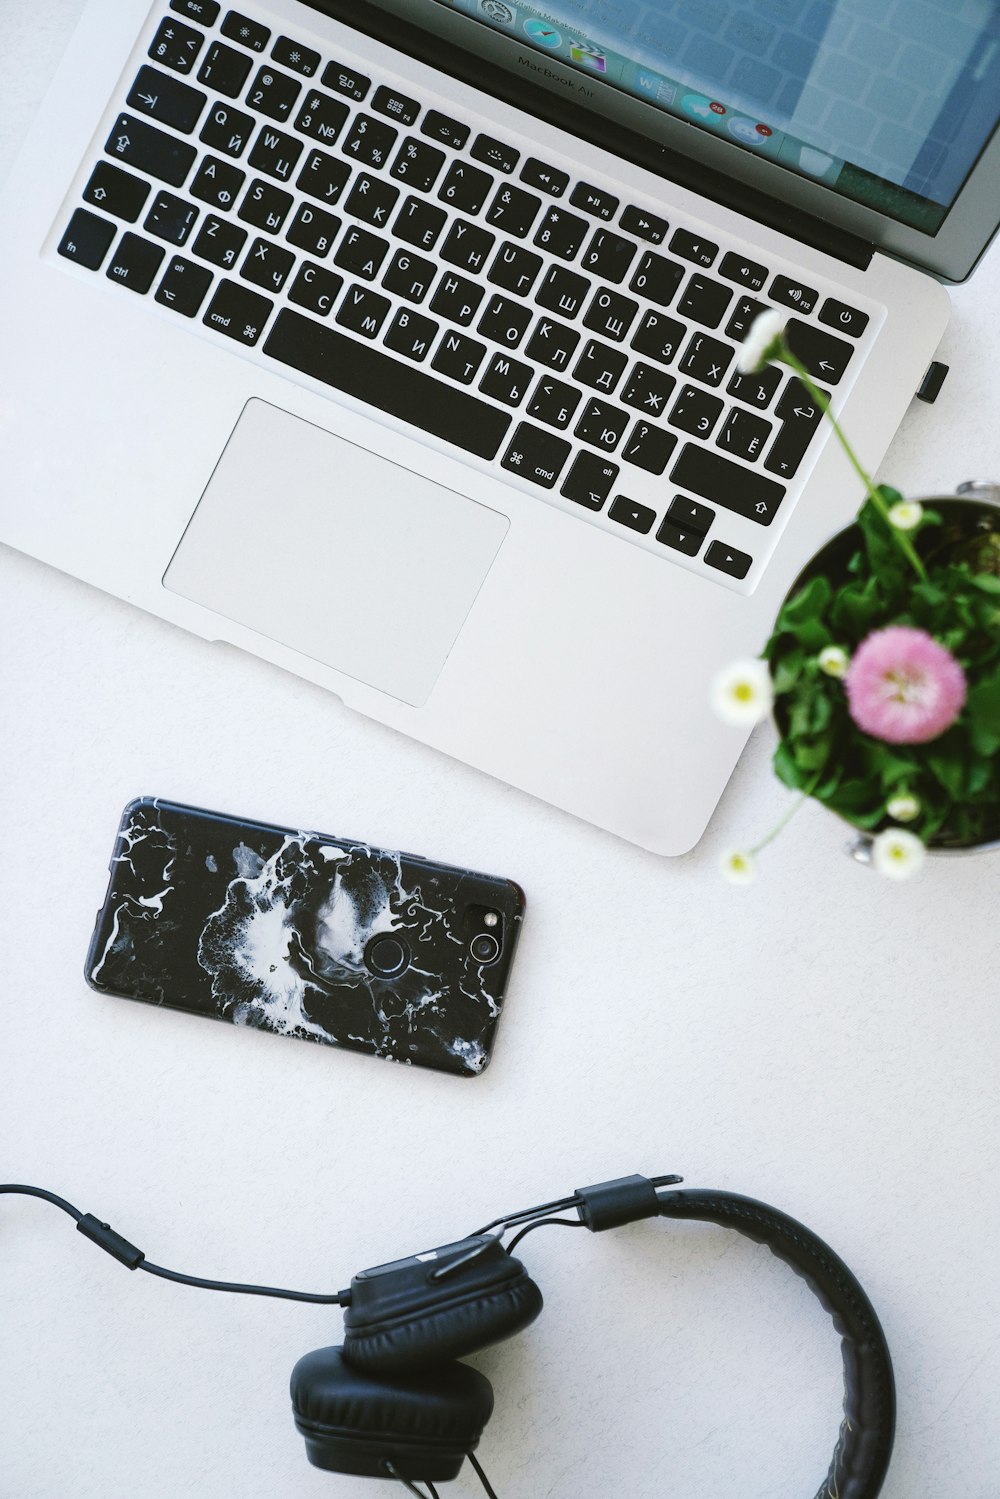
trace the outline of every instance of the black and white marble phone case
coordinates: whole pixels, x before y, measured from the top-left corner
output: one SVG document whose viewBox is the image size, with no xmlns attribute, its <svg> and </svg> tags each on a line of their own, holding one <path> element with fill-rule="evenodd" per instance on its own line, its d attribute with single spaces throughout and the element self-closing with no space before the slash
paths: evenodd
<svg viewBox="0 0 1000 1499">
<path fill-rule="evenodd" d="M 110 867 L 111 879 L 88 954 L 86 976 L 101 991 L 461 1075 L 478 1075 L 490 1059 L 524 907 L 523 893 L 513 882 L 338 838 L 239 820 L 153 798 L 142 798 L 126 806 Z"/>
</svg>

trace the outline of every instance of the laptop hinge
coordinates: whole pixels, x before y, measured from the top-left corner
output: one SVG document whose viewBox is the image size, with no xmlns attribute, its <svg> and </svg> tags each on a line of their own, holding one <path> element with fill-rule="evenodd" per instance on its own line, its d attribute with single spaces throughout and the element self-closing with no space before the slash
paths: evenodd
<svg viewBox="0 0 1000 1499">
<path fill-rule="evenodd" d="M 508 103 L 722 205 L 854 267 L 867 270 L 877 247 L 824 219 L 802 212 L 760 191 L 679 154 L 645 136 L 539 87 L 522 75 L 496 68 L 486 72 L 480 57 L 362 0 L 301 0 L 305 4 L 502 101 Z"/>
</svg>

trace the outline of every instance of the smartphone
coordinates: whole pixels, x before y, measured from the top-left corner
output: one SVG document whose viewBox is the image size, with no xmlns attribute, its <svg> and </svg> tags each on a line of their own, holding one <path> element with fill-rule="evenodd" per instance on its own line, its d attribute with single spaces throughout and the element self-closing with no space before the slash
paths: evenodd
<svg viewBox="0 0 1000 1499">
<path fill-rule="evenodd" d="M 275 826 L 145 797 L 125 807 L 110 866 L 110 881 L 87 957 L 86 979 L 97 990 L 256 1028 L 467 1076 L 481 1073 L 490 1061 L 524 909 L 524 894 L 515 882 L 344 839 Z"/>
</svg>

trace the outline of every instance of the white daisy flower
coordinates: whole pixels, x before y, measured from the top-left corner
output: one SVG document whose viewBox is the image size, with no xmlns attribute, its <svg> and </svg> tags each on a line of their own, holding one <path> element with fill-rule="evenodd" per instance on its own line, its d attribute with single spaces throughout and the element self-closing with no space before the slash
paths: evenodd
<svg viewBox="0 0 1000 1499">
<path fill-rule="evenodd" d="M 916 819 L 920 814 L 922 806 L 918 797 L 909 793 L 901 793 L 889 799 L 886 805 L 887 814 L 895 821 L 901 823 L 907 823 Z"/>
<path fill-rule="evenodd" d="M 740 373 L 755 373 L 775 358 L 786 324 L 786 317 L 774 309 L 768 309 L 757 316 L 739 350 L 737 358 L 737 368 Z"/>
<path fill-rule="evenodd" d="M 743 850 L 728 850 L 723 856 L 720 862 L 720 867 L 725 878 L 733 884 L 750 884 L 756 876 L 756 861 L 753 854 Z"/>
<path fill-rule="evenodd" d="M 919 502 L 913 501 L 899 501 L 889 509 L 888 516 L 892 525 L 900 530 L 907 531 L 912 530 L 919 525 L 923 517 L 923 509 Z"/>
<path fill-rule="evenodd" d="M 732 663 L 717 674 L 711 685 L 710 701 L 714 710 L 722 720 L 731 725 L 749 727 L 764 719 L 771 710 L 773 703 L 773 688 L 767 663 L 757 657 Z"/>
<path fill-rule="evenodd" d="M 848 670 L 850 659 L 846 651 L 838 646 L 827 646 L 818 654 L 817 661 L 820 669 L 827 674 L 836 678 L 843 678 Z"/>
<path fill-rule="evenodd" d="M 909 878 L 918 872 L 926 857 L 926 848 L 919 838 L 904 829 L 892 827 L 875 836 L 872 846 L 872 861 L 876 870 L 887 877 L 899 880 Z"/>
</svg>

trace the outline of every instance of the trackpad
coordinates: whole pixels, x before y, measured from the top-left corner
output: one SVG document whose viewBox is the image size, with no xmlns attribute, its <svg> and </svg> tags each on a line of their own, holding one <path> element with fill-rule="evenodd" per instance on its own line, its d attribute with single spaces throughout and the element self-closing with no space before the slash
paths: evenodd
<svg viewBox="0 0 1000 1499">
<path fill-rule="evenodd" d="M 162 581 L 167 589 L 413 706 L 425 703 L 507 532 L 507 517 L 257 398 L 247 403 Z"/>
</svg>

